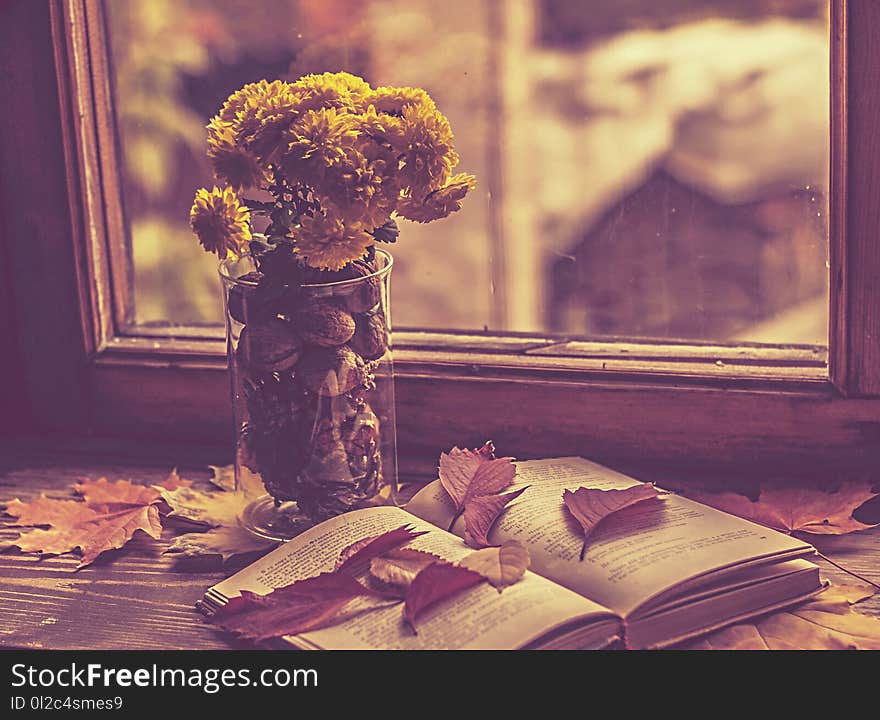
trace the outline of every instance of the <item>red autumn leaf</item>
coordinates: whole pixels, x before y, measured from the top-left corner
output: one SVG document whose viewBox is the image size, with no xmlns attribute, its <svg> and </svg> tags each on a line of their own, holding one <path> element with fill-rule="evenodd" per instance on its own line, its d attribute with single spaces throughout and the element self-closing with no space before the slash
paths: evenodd
<svg viewBox="0 0 880 720">
<path fill-rule="evenodd" d="M 526 488 L 504 495 L 500 494 L 513 483 L 516 472 L 511 457 L 495 458 L 493 445 L 490 440 L 477 450 L 453 448 L 450 452 L 441 454 L 439 466 L 439 478 L 442 486 L 454 503 L 455 512 L 449 526 L 450 532 L 460 516 L 464 514 L 466 538 L 475 548 L 489 545 L 487 535 L 503 508 L 512 500 L 523 492 Z"/>
<path fill-rule="evenodd" d="M 478 573 L 463 567 L 445 562 L 435 562 L 422 569 L 408 586 L 405 599 L 404 618 L 415 634 L 416 630 L 415 622 L 422 613 L 434 605 L 484 581 L 484 577 Z"/>
<path fill-rule="evenodd" d="M 798 531 L 815 534 L 843 534 L 875 527 L 860 522 L 852 517 L 853 511 L 865 502 L 880 494 L 872 491 L 869 482 L 848 484 L 832 494 L 816 489 L 793 488 L 767 489 L 761 491 L 757 500 L 753 502 L 748 497 L 734 493 L 687 493 L 688 497 L 721 510 L 785 533 Z"/>
<path fill-rule="evenodd" d="M 209 619 L 214 623 L 245 638 L 258 641 L 315 630 L 332 625 L 341 620 L 341 611 L 354 599 L 360 597 L 385 597 L 365 586 L 350 576 L 337 573 L 323 573 L 317 576 L 298 581 L 264 595 L 243 591 L 240 597 L 232 598 L 229 603 Z"/>
<path fill-rule="evenodd" d="M 465 532 L 465 538 L 468 544 L 476 548 L 485 548 L 491 544 L 487 536 L 489 531 L 500 513 L 508 503 L 523 493 L 527 489 L 526 487 L 507 493 L 474 497 L 468 501 L 464 508 Z"/>
<path fill-rule="evenodd" d="M 335 566 L 335 572 L 342 572 L 350 569 L 360 563 L 366 563 L 372 559 L 409 542 L 415 538 L 424 535 L 427 531 L 415 532 L 410 525 L 405 525 L 378 535 L 365 538 L 345 547 L 340 553 Z"/>
<path fill-rule="evenodd" d="M 574 491 L 565 490 L 563 494 L 563 501 L 568 510 L 582 526 L 584 534 L 584 540 L 579 559 L 584 560 L 588 537 L 594 529 L 604 518 L 625 508 L 640 502 L 657 497 L 661 493 L 650 483 L 643 483 L 621 490 L 616 489 L 608 490 L 581 487 Z"/>
<path fill-rule="evenodd" d="M 88 566 L 103 552 L 121 547 L 139 531 L 159 540 L 162 531 L 157 504 L 160 500 L 159 491 L 155 488 L 136 485 L 124 479 L 111 483 L 102 478 L 96 481 L 86 480 L 74 486 L 75 490 L 84 497 L 84 502 L 69 500 L 54 500 L 42 496 L 36 501 L 25 503 L 17 499 L 7 505 L 4 512 L 17 519 L 16 526 L 46 526 L 46 529 L 34 529 L 23 533 L 12 543 L 24 551 L 55 555 L 80 550 L 83 557 L 77 568 Z"/>
</svg>

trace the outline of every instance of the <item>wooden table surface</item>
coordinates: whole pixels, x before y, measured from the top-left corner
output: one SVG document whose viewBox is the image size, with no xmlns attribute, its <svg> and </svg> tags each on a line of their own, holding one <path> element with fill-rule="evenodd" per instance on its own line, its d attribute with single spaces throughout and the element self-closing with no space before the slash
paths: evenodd
<svg viewBox="0 0 880 720">
<path fill-rule="evenodd" d="M 223 566 L 216 560 L 183 561 L 162 553 L 174 533 L 167 529 L 159 542 L 143 536 L 133 540 L 122 549 L 105 554 L 92 566 L 76 571 L 77 557 L 70 555 L 41 558 L 12 549 L 0 555 L 0 647 L 34 649 L 225 649 L 250 647 L 209 626 L 193 606 L 207 588 L 235 572 L 241 565 Z M 50 497 L 70 498 L 70 486 L 84 477 L 128 478 L 146 484 L 161 482 L 171 468 L 39 460 L 5 461 L 0 469 L 0 505 L 16 497 L 26 501 L 44 492 Z M 813 544 L 829 558 L 880 584 L 880 528 L 844 536 L 811 537 Z M 859 582 L 820 559 L 824 575 L 836 584 L 853 584 Z M 0 545 L 15 538 L 19 530 L 10 527 L 11 520 L 0 518 Z M 880 594 L 859 605 L 861 611 L 880 616 Z M 198 482 L 207 480 L 207 471 L 182 468 L 180 474 Z"/>
</svg>

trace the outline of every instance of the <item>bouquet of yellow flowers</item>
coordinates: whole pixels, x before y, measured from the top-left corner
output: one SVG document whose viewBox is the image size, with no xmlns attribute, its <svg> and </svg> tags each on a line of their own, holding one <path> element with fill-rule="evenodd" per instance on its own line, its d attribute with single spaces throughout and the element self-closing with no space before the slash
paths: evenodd
<svg viewBox="0 0 880 720">
<path fill-rule="evenodd" d="M 258 474 L 272 499 L 243 514 L 245 525 L 262 535 L 277 537 L 281 521 L 271 510 L 291 500 L 309 520 L 317 520 L 389 498 L 383 491 L 394 487 L 394 411 L 390 364 L 388 279 L 392 263 L 389 253 L 376 249 L 376 243 L 395 243 L 398 233 L 395 215 L 419 222 L 434 221 L 460 209 L 464 197 L 476 186 L 473 175 L 452 173 L 458 163 L 449 122 L 423 89 L 373 87 L 354 75 L 343 72 L 304 76 L 294 83 L 260 80 L 233 93 L 208 125 L 208 156 L 220 185 L 197 191 L 189 221 L 204 248 L 221 258 L 236 428 L 236 473 L 244 467 Z M 265 224 L 258 234 L 252 223 L 258 218 Z"/>
<path fill-rule="evenodd" d="M 452 174 L 459 160 L 449 122 L 424 90 L 405 87 L 371 87 L 366 81 L 346 72 L 304 76 L 294 83 L 264 80 L 249 84 L 231 95 L 208 126 L 208 155 L 216 177 L 224 186 L 197 190 L 189 221 L 203 247 L 221 258 L 282 248 L 312 269 L 338 271 L 351 262 L 365 257 L 375 242 L 393 242 L 398 235 L 394 215 L 425 223 L 442 218 L 460 209 L 463 198 L 475 187 L 475 177 L 466 173 Z M 251 229 L 251 215 L 267 215 L 266 241 L 255 247 Z M 271 193 L 272 201 L 244 199 L 241 193 L 255 188 Z"/>
</svg>

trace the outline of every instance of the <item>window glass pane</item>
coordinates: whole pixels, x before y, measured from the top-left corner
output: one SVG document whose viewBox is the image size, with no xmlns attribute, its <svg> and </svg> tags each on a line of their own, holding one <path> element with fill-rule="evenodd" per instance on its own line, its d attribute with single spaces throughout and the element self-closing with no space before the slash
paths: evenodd
<svg viewBox="0 0 880 720">
<path fill-rule="evenodd" d="M 829 36 L 827 0 L 628 0 L 611 3 L 576 0 L 263 0 L 132 0 L 106 3 L 134 282 L 134 317 L 142 324 L 220 323 L 216 260 L 202 252 L 186 223 L 193 191 L 211 181 L 205 154 L 204 126 L 230 92 L 259 77 L 294 79 L 307 72 L 347 70 L 375 84 L 424 86 L 451 120 L 463 170 L 477 174 L 480 185 L 459 213 L 428 226 L 402 221 L 392 285 L 395 327 L 504 330 L 590 336 L 825 344 L 827 339 L 828 251 Z"/>
</svg>

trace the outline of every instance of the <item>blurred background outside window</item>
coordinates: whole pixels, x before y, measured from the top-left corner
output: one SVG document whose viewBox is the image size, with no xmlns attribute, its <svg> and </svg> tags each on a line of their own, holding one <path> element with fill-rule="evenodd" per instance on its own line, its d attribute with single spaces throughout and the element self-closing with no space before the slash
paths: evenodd
<svg viewBox="0 0 880 720">
<path fill-rule="evenodd" d="M 394 327 L 558 333 L 573 336 L 827 344 L 828 284 L 829 0 L 388 0 L 115 0 L 106 2 L 134 294 L 133 315 L 136 325 L 220 325 L 222 314 L 215 258 L 204 253 L 187 227 L 193 190 L 212 181 L 205 155 L 205 125 L 231 91 L 260 78 L 294 80 L 304 73 L 347 70 L 377 85 L 412 85 L 426 88 L 451 121 L 463 170 L 477 175 L 480 185 L 462 211 L 439 223 L 422 226 L 402 220 L 392 284 Z"/>
</svg>

